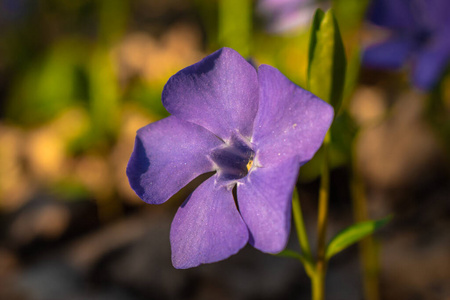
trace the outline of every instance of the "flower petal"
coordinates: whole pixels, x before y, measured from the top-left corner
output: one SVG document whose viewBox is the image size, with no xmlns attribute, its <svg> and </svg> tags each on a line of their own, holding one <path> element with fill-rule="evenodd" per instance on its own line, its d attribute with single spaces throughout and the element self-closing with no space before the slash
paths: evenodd
<svg viewBox="0 0 450 300">
<path fill-rule="evenodd" d="M 416 29 L 418 25 L 413 13 L 413 1 L 409 0 L 373 0 L 368 11 L 368 19 L 375 24 L 384 27 L 397 30 L 401 29 L 402 30 L 412 31 Z"/>
<path fill-rule="evenodd" d="M 266 167 L 270 164 L 274 164 L 296 156 L 302 164 L 311 159 L 320 146 L 333 118 L 333 110 L 331 106 L 309 92 L 295 85 L 276 69 L 266 65 L 260 65 L 259 70 L 260 92 L 260 107 L 255 120 L 255 128 L 252 142 L 256 145 L 257 152 L 255 157 L 256 163 Z"/>
<path fill-rule="evenodd" d="M 433 88 L 435 84 L 437 84 L 440 78 L 449 64 L 450 58 L 450 39 L 446 36 L 447 32 L 432 41 L 430 45 L 421 51 L 418 55 L 417 61 L 414 68 L 413 75 L 413 79 L 414 85 L 424 90 L 429 90 Z"/>
<path fill-rule="evenodd" d="M 448 17 L 448 13 L 450 10 L 450 1 L 446 0 L 430 0 L 426 1 L 418 2 L 422 5 L 419 6 L 422 16 L 421 16 L 423 26 L 434 32 L 438 31 L 443 29 L 448 33 L 450 22 L 450 18 Z"/>
<path fill-rule="evenodd" d="M 229 139 L 234 131 L 238 130 L 243 135 L 247 137 L 251 136 L 254 118 L 258 107 L 258 85 L 256 69 L 235 51 L 229 48 L 223 48 L 208 56 L 199 62 L 180 71 L 169 79 L 163 90 L 162 98 L 164 106 L 171 114 L 204 127 L 225 140 Z"/>
<path fill-rule="evenodd" d="M 178 210 L 172 223 L 170 236 L 172 251 L 172 262 L 175 268 L 183 269 L 197 266 L 204 263 L 210 263 L 222 260 L 238 252 L 241 248 L 245 246 L 248 240 L 248 230 L 239 213 L 236 207 L 231 190 L 224 186 L 216 183 L 217 179 L 217 174 L 207 180 L 198 187 Z"/>
<path fill-rule="evenodd" d="M 250 231 L 250 243 L 256 248 L 264 252 L 275 253 L 279 252 L 285 248 L 289 235 L 291 219 L 291 204 L 293 191 L 297 178 L 299 167 L 299 160 L 293 157 L 273 166 L 261 168 L 255 168 L 244 178 L 239 181 L 237 188 L 237 197 L 240 211 L 243 219 Z"/>
<path fill-rule="evenodd" d="M 212 149 L 222 144 L 218 138 L 202 127 L 172 116 L 150 124 L 138 130 L 134 149 L 127 166 L 127 174 L 131 186 L 138 196 L 146 202 L 153 204 L 160 204 L 167 200 L 183 187 L 198 176 L 209 171 L 213 171 L 213 165 L 207 156 Z"/>
<path fill-rule="evenodd" d="M 415 48 L 416 44 L 413 37 L 405 36 L 400 37 L 396 36 L 381 43 L 373 45 L 367 48 L 364 52 L 363 57 L 363 61 L 364 65 L 371 67 L 379 68 L 396 69 L 401 67 L 408 57 L 413 49 Z"/>
</svg>

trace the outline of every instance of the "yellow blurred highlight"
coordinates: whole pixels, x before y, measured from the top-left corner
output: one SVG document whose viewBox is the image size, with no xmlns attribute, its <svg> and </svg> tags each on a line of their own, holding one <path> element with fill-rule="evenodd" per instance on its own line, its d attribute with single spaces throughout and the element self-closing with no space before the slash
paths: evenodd
<svg viewBox="0 0 450 300">
<path fill-rule="evenodd" d="M 21 129 L 3 124 L 0 124 L 0 210 L 5 211 L 11 211 L 20 207 L 33 191 L 33 188 L 29 179 L 23 167 L 24 133 Z"/>
<path fill-rule="evenodd" d="M 63 173 L 67 173 L 68 169 L 68 163 L 67 145 L 73 140 L 87 130 L 88 122 L 87 114 L 83 110 L 76 108 L 72 108 L 63 112 L 55 119 L 45 125 L 30 131 L 27 135 L 25 149 L 25 154 L 31 173 L 39 183 L 53 183 L 59 179 Z"/>
<path fill-rule="evenodd" d="M 305 86 L 306 84 L 307 69 L 308 65 L 307 38 L 299 38 L 299 45 L 296 43 L 289 44 L 285 47 L 281 49 L 280 56 L 282 59 L 281 63 L 287 74 L 291 74 L 292 75 L 290 79 L 294 81 L 297 85 Z"/>
</svg>

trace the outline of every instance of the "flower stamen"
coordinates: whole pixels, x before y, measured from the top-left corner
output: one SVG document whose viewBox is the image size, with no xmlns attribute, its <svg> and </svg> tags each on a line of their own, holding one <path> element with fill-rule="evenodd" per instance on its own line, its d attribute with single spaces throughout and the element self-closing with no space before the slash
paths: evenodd
<svg viewBox="0 0 450 300">
<path fill-rule="evenodd" d="M 247 166 L 247 171 L 249 172 L 253 165 L 253 159 L 250 159 L 248 162 L 246 168 Z"/>
</svg>

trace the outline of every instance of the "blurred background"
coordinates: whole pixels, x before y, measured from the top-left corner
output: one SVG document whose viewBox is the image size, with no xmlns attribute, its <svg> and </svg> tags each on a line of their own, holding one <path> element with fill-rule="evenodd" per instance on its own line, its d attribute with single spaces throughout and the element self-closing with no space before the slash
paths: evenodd
<svg viewBox="0 0 450 300">
<path fill-rule="evenodd" d="M 0 299 L 56 300 L 61 299 L 310 299 L 309 280 L 300 264 L 290 259 L 260 253 L 249 246 L 229 260 L 188 270 L 174 270 L 170 260 L 169 227 L 176 210 L 188 193 L 183 191 L 161 206 L 146 205 L 130 189 L 125 173 L 137 129 L 168 115 L 161 103 L 161 90 L 170 76 L 223 46 L 230 46 L 257 64 L 269 64 L 276 67 L 298 85 L 305 87 L 310 23 L 316 8 L 334 9 L 344 41 L 348 64 L 344 102 L 333 127 L 335 139 L 332 145 L 330 236 L 353 223 L 352 184 L 355 175 L 363 184 L 370 218 L 381 218 L 393 213 L 394 219 L 376 235 L 380 274 L 380 299 L 450 299 L 450 207 L 449 138 L 450 84 L 445 72 L 439 84 L 440 105 L 438 111 L 429 109 L 430 100 L 436 92 L 417 89 L 410 82 L 408 64 L 396 71 L 361 66 L 360 59 L 366 47 L 389 36 L 386 30 L 365 20 L 370 1 L 354 0 L 317 1 L 287 0 L 72 0 L 0 0 Z M 356 245 L 331 260 L 327 281 L 327 299 L 363 299 L 360 261 Z M 315 243 L 315 225 L 317 212 L 318 158 L 301 168 L 298 186 L 311 241 Z M 296 238 L 293 233 L 288 247 L 298 249 Z"/>
</svg>

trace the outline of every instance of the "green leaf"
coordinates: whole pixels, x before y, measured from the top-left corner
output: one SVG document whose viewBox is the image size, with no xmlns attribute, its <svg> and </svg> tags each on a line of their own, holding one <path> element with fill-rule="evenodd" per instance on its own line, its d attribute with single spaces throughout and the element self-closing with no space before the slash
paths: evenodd
<svg viewBox="0 0 450 300">
<path fill-rule="evenodd" d="M 346 61 L 345 52 L 338 25 L 331 9 L 324 14 L 321 10 L 317 10 L 313 22 L 311 32 L 308 63 L 308 86 L 309 90 L 320 98 L 331 104 L 335 110 L 336 115 L 339 110 L 341 103 L 345 80 L 346 66 Z"/>
<path fill-rule="evenodd" d="M 332 239 L 327 248 L 326 253 L 326 258 L 328 259 L 343 250 L 367 236 L 373 233 L 378 229 L 383 226 L 390 221 L 391 217 L 390 216 L 380 220 L 374 220 L 363 222 L 357 223 L 345 229 L 339 233 Z"/>
<path fill-rule="evenodd" d="M 297 260 L 303 261 L 305 259 L 303 255 L 301 253 L 288 249 L 286 249 L 282 251 L 281 252 L 276 254 L 276 256 L 292 258 L 299 259 Z"/>
<path fill-rule="evenodd" d="M 310 36 L 309 46 L 308 57 L 308 77 L 309 75 L 309 67 L 310 69 L 312 59 L 313 59 L 316 46 L 317 42 L 317 34 L 320 28 L 320 26 L 325 14 L 322 9 L 317 9 L 314 15 L 311 27 Z"/>
</svg>

